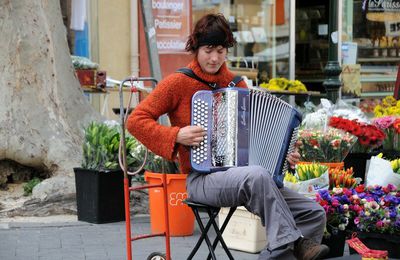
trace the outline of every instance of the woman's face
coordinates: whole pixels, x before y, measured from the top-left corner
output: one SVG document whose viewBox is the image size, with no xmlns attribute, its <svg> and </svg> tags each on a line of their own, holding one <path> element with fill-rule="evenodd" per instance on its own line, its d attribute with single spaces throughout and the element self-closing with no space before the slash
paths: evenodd
<svg viewBox="0 0 400 260">
<path fill-rule="evenodd" d="M 198 50 L 197 55 L 197 59 L 200 66 L 202 70 L 206 73 L 210 74 L 214 74 L 218 72 L 218 71 L 225 61 L 226 56 L 227 54 L 227 50 L 225 47 L 221 46 L 201 46 Z"/>
</svg>

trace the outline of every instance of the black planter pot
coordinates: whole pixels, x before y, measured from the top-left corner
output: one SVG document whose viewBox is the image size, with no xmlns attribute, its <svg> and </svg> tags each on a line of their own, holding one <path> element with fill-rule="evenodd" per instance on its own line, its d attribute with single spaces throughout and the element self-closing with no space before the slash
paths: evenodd
<svg viewBox="0 0 400 260">
<path fill-rule="evenodd" d="M 329 249 L 329 254 L 324 257 L 324 259 L 329 258 L 331 258 L 343 256 L 344 252 L 345 243 L 346 237 L 346 232 L 340 230 L 336 233 L 331 233 L 331 236 L 328 238 L 323 237 L 322 243 L 328 246 L 330 250 Z"/>
<path fill-rule="evenodd" d="M 396 235 L 376 233 L 362 232 L 357 232 L 357 235 L 360 240 L 370 249 L 381 250 L 387 250 L 389 258 L 398 259 L 400 259 L 400 235 Z M 353 254 L 357 253 L 354 249 L 350 248 L 350 253 Z"/>
<path fill-rule="evenodd" d="M 365 178 L 367 162 L 373 156 L 377 155 L 380 152 L 371 152 L 369 153 L 349 153 L 346 157 L 344 161 L 344 165 L 345 169 L 347 169 L 351 167 L 353 167 L 354 177 L 358 177 L 365 181 Z"/>
<path fill-rule="evenodd" d="M 76 192 L 77 210 L 78 220 L 97 224 L 124 221 L 125 219 L 123 174 L 122 170 L 108 171 L 98 171 L 79 168 L 74 168 L 75 176 Z"/>
</svg>

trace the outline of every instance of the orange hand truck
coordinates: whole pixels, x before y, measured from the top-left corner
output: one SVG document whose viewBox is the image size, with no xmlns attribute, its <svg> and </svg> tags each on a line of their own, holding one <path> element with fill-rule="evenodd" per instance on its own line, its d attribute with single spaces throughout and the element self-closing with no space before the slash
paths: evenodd
<svg viewBox="0 0 400 260">
<path fill-rule="evenodd" d="M 125 79 L 121 82 L 119 87 L 120 107 L 121 130 L 121 134 L 119 152 L 119 162 L 124 174 L 124 189 L 125 211 L 127 254 L 127 259 L 132 260 L 132 241 L 159 236 L 165 236 L 165 241 L 166 253 L 154 252 L 148 256 L 147 260 L 171 260 L 170 251 L 170 244 L 169 219 L 168 208 L 166 175 L 162 173 L 162 184 L 143 185 L 143 186 L 130 187 L 128 177 L 130 175 L 136 175 L 142 170 L 146 163 L 148 150 L 146 149 L 145 157 L 141 166 L 134 172 L 129 172 L 128 170 L 126 153 L 125 132 L 125 125 L 131 106 L 132 97 L 134 93 L 138 92 L 138 87 L 133 83 L 143 81 L 151 81 L 155 85 L 157 84 L 157 80 L 150 77 L 130 77 Z M 132 237 L 131 229 L 130 208 L 130 192 L 146 189 L 150 189 L 153 188 L 162 188 L 164 196 L 165 227 L 165 232 L 160 233 L 136 235 Z M 130 87 L 130 95 L 126 109 L 124 108 L 123 89 L 128 81 L 128 87 Z"/>
</svg>

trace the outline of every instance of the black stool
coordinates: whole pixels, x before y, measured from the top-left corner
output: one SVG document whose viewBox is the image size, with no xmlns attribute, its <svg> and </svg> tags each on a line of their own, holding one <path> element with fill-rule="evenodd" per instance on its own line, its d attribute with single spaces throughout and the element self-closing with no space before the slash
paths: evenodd
<svg viewBox="0 0 400 260">
<path fill-rule="evenodd" d="M 201 235 L 198 241 L 187 259 L 191 260 L 198 250 L 203 240 L 205 240 L 207 245 L 209 249 L 209 254 L 207 260 L 211 258 L 214 260 L 216 260 L 215 252 L 214 251 L 219 241 L 220 242 L 230 260 L 234 259 L 232 255 L 226 245 L 223 239 L 222 234 L 235 210 L 236 210 L 236 207 L 232 207 L 229 212 L 220 229 L 215 220 L 221 208 L 217 207 L 212 207 L 204 204 L 192 202 L 188 200 L 182 201 L 189 206 L 192 210 L 195 216 L 197 222 L 200 228 Z M 212 245 L 207 234 L 211 226 L 213 226 L 216 233 L 216 237 Z M 205 212 L 209 215 L 209 219 L 205 226 L 204 226 L 199 214 L 199 212 Z"/>
</svg>

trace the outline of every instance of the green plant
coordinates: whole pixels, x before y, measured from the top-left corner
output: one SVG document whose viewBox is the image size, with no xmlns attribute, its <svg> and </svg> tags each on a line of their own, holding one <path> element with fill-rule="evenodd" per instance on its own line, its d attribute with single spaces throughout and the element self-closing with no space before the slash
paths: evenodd
<svg viewBox="0 0 400 260">
<path fill-rule="evenodd" d="M 85 134 L 83 146 L 83 155 L 82 168 L 97 170 L 112 170 L 119 169 L 118 153 L 120 142 L 120 133 L 118 125 L 112 125 L 105 123 L 91 122 L 87 128 L 85 128 Z M 128 168 L 132 168 L 140 166 L 142 157 L 139 155 L 144 153 L 144 147 L 133 137 L 127 133 L 125 140 L 127 152 L 127 160 Z"/>
<path fill-rule="evenodd" d="M 23 186 L 24 192 L 24 196 L 28 196 L 32 194 L 32 191 L 35 186 L 41 182 L 41 179 L 40 179 L 36 177 L 34 177 L 34 178 L 30 180 L 26 183 Z"/>
<path fill-rule="evenodd" d="M 150 171 L 156 173 L 166 173 L 170 174 L 179 172 L 177 163 L 166 160 L 163 158 L 151 152 L 149 152 L 147 159 L 146 164 L 144 168 L 145 170 Z"/>
</svg>

